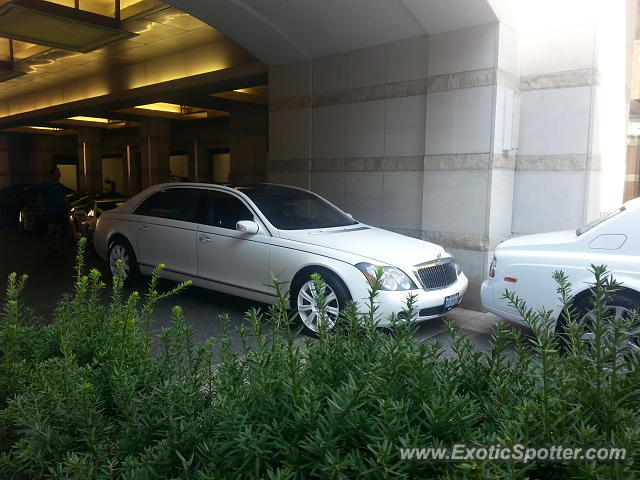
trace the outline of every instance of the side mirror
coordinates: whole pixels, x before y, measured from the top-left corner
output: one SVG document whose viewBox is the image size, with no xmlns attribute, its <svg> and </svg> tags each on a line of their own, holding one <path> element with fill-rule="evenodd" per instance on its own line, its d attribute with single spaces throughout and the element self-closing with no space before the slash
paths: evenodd
<svg viewBox="0 0 640 480">
<path fill-rule="evenodd" d="M 259 227 L 256 222 L 247 220 L 243 220 L 236 223 L 236 230 L 245 233 L 251 234 L 255 234 L 259 232 Z"/>
</svg>

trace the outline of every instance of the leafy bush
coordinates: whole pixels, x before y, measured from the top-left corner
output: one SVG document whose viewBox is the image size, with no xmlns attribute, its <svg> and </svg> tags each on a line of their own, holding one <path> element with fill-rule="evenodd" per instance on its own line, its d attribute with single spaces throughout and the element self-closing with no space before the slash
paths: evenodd
<svg viewBox="0 0 640 480">
<path fill-rule="evenodd" d="M 19 299 L 26 279 L 10 276 L 0 332 L 0 475 L 9 478 L 149 479 L 180 478 L 184 479 L 439 478 L 634 478 L 640 431 L 638 408 L 639 380 L 638 357 L 633 353 L 621 355 L 619 345 L 635 319 L 620 320 L 597 326 L 594 340 L 586 347 L 581 339 L 585 326 L 569 320 L 564 354 L 553 329 L 549 313 L 528 311 L 522 299 L 510 298 L 534 330 L 530 339 L 498 323 L 488 351 L 475 351 L 469 339 L 450 324 L 455 358 L 444 358 L 441 344 L 416 342 L 412 325 L 398 321 L 391 334 L 374 329 L 376 285 L 370 295 L 370 313 L 359 319 L 354 305 L 347 306 L 335 331 L 320 330 L 319 339 L 299 341 L 294 334 L 285 297 L 265 312 L 251 310 L 246 314 L 252 328 L 239 330 L 243 348 L 234 352 L 229 334 L 196 346 L 179 306 L 174 308 L 172 327 L 161 332 L 161 353 L 152 353 L 151 313 L 157 301 L 186 287 L 182 284 L 166 294 L 157 292 L 157 270 L 145 299 L 136 292 L 124 298 L 121 280 L 115 279 L 109 305 L 99 302 L 104 286 L 96 270 L 85 274 L 80 247 L 75 290 L 62 299 L 50 325 L 41 326 Z M 514 445 L 614 446 L 627 448 L 626 462 L 519 463 L 492 461 L 438 462 L 401 460 L 398 447 L 449 446 L 462 443 L 472 446 L 497 444 Z M 604 301 L 616 286 L 600 268 L 595 269 L 596 314 L 605 319 Z M 567 299 L 568 286 L 565 277 L 557 273 L 560 295 Z M 321 279 L 315 278 L 317 291 L 323 291 Z M 272 328 L 268 335 L 262 331 L 266 321 Z M 228 333 L 229 317 L 221 317 Z M 406 305 L 411 314 L 413 300 Z"/>
</svg>

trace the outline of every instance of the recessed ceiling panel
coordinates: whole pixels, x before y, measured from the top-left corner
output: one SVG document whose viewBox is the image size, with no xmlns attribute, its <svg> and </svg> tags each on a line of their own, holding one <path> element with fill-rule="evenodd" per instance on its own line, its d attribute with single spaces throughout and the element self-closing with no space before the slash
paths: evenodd
<svg viewBox="0 0 640 480">
<path fill-rule="evenodd" d="M 35 0 L 11 0 L 0 7 L 0 36 L 16 39 L 21 41 L 84 53 L 94 50 L 115 41 L 133 36 L 134 34 L 117 28 L 118 22 L 112 19 L 79 11 L 68 7 Z"/>
</svg>

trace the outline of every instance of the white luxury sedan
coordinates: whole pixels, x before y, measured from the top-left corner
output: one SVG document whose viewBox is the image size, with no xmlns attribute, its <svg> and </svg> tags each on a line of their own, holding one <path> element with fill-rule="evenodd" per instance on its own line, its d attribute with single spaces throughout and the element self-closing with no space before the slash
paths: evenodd
<svg viewBox="0 0 640 480">
<path fill-rule="evenodd" d="M 103 259 L 108 260 L 112 274 L 116 271 L 118 259 L 124 262 L 127 279 L 131 280 L 139 274 L 150 274 L 158 264 L 164 264 L 163 277 L 178 281 L 191 280 L 198 286 L 266 303 L 277 302 L 274 278 L 289 295 L 292 309 L 296 310 L 304 326 L 312 333 L 318 330 L 317 296 L 309 275 L 315 272 L 321 275 L 327 285 L 326 300 L 331 326 L 346 301 L 355 300 L 361 313 L 366 311 L 366 301 L 377 267 L 383 267 L 383 288 L 378 297 L 379 326 L 388 325 L 390 313 L 403 313 L 408 294 L 416 294 L 416 322 L 439 317 L 459 304 L 467 288 L 468 280 L 452 257 L 440 246 L 360 223 L 318 195 L 303 189 L 283 185 L 265 184 L 229 187 L 200 183 L 178 184 L 173 183 L 153 186 L 133 197 L 122 206 L 104 213 L 99 220 L 94 237 L 95 250 Z"/>
<path fill-rule="evenodd" d="M 559 269 L 566 274 L 572 286 L 571 295 L 574 307 L 581 317 L 589 315 L 591 297 L 589 284 L 594 282 L 594 276 L 589 270 L 591 265 L 605 265 L 622 287 L 608 302 L 609 311 L 616 316 L 625 316 L 632 310 L 640 307 L 640 197 L 626 203 L 618 209 L 576 230 L 519 236 L 503 242 L 497 247 L 489 269 L 489 278 L 483 282 L 481 290 L 482 304 L 487 310 L 501 317 L 521 322 L 521 318 L 503 297 L 505 290 L 510 290 L 526 301 L 528 306 L 538 311 L 543 308 L 552 312 L 557 321 L 562 308 L 558 299 L 557 286 L 551 275 Z M 560 321 L 555 329 L 560 332 L 563 326 Z"/>
</svg>

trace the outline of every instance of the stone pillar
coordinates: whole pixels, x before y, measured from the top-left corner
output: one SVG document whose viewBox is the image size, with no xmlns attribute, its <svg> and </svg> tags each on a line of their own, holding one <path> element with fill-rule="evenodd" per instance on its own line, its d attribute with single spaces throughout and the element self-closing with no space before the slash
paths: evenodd
<svg viewBox="0 0 640 480">
<path fill-rule="evenodd" d="M 521 67 L 520 89 L 522 93 L 519 142 L 514 197 L 513 234 L 572 229 L 621 204 L 623 195 L 626 124 L 628 117 L 626 60 L 634 30 L 626 23 L 635 20 L 635 2 L 624 0 L 617 2 L 586 2 L 578 17 L 574 11 L 557 10 L 555 4 L 533 0 L 522 0 L 520 7 L 525 11 L 521 21 L 523 30 L 520 35 Z M 537 23 L 530 22 L 526 12 L 534 12 Z"/>
<path fill-rule="evenodd" d="M 267 140 L 268 114 L 266 108 L 248 105 L 232 109 L 230 113 L 230 147 L 231 167 L 230 182 L 264 182 L 267 177 Z"/>
<path fill-rule="evenodd" d="M 594 88 L 596 77 L 594 67 L 594 22 L 558 27 L 543 31 L 544 25 L 540 25 L 540 30 L 521 33 L 521 112 L 519 130 L 519 147 L 516 171 L 514 198 L 513 231 L 514 235 L 573 228 L 583 224 L 585 200 L 588 195 L 587 179 L 591 172 L 600 168 L 590 149 L 590 141 Z"/>
<path fill-rule="evenodd" d="M 517 31 L 507 19 L 514 20 L 509 16 L 498 25 L 498 43 L 495 98 L 493 112 L 494 116 L 489 178 L 489 201 L 485 228 L 486 232 L 486 244 L 489 255 L 501 241 L 509 238 L 512 233 L 513 203 L 516 162 L 518 147 L 518 129 L 520 97 L 519 84 L 520 75 L 519 70 L 520 61 L 518 43 L 519 35 Z M 485 263 L 484 276 L 487 272 Z"/>
<path fill-rule="evenodd" d="M 307 188 L 311 187 L 311 120 L 312 116 L 311 97 L 312 61 L 305 61 L 297 63 L 273 67 L 269 71 L 269 137 L 268 178 L 270 182 L 292 185 Z M 328 198 L 335 202 L 336 198 Z"/>
<path fill-rule="evenodd" d="M 141 136 L 140 141 L 141 163 L 141 185 L 142 189 L 160 183 L 168 182 L 170 179 L 170 164 L 169 160 L 170 148 L 170 121 L 162 119 L 148 119 L 141 123 L 140 130 Z"/>
<path fill-rule="evenodd" d="M 492 205 L 492 193 L 494 138 L 494 127 L 498 73 L 497 65 L 498 23 L 493 23 L 429 36 L 429 78 L 427 96 L 426 149 L 425 153 L 422 213 L 422 238 L 444 246 L 460 263 L 470 283 L 463 305 L 472 308 L 480 308 L 479 287 L 485 276 L 489 248 L 490 216 Z"/>
<path fill-rule="evenodd" d="M 125 184 L 123 193 L 132 196 L 141 191 L 141 167 L 140 154 L 138 150 L 138 145 L 134 144 L 128 144 L 123 147 L 123 155 Z"/>
<path fill-rule="evenodd" d="M 189 176 L 193 181 L 198 182 L 206 183 L 210 182 L 212 177 L 211 166 L 211 162 L 207 150 L 202 142 L 194 138 L 190 146 L 189 153 Z"/>
<path fill-rule="evenodd" d="M 472 283 L 464 304 L 479 307 L 479 286 L 484 274 L 488 245 L 487 237 L 494 107 L 497 78 L 497 23 L 428 37 L 424 36 L 273 68 L 270 72 L 270 135 L 269 180 L 309 187 L 361 221 L 407 235 L 433 241 L 442 245 L 458 258 Z"/>
<path fill-rule="evenodd" d="M 421 37 L 318 58 L 311 61 L 277 67 L 270 69 L 270 149 L 269 180 L 311 188 L 361 221 L 416 237 L 421 236 L 422 184 L 425 137 L 428 37 Z"/>
<path fill-rule="evenodd" d="M 78 147 L 79 169 L 78 187 L 80 191 L 99 192 L 103 192 L 102 175 L 102 151 L 101 147 L 102 133 L 101 128 L 81 127 L 78 130 Z"/>
</svg>

